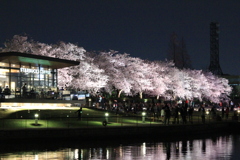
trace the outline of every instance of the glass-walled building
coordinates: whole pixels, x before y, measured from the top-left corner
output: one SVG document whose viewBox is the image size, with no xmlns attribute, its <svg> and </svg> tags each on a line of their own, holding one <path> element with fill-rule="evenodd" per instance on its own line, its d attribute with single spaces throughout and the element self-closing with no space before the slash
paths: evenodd
<svg viewBox="0 0 240 160">
<path fill-rule="evenodd" d="M 11 91 L 11 93 L 15 93 L 16 95 L 21 94 L 21 89 L 24 84 L 29 92 L 32 88 L 36 91 L 52 89 L 52 90 L 56 90 L 58 81 L 57 76 L 57 69 L 73 66 L 79 64 L 79 62 L 61 59 L 49 57 L 30 54 L 15 52 L 4 52 L 0 54 L 0 87 L 4 89 L 4 88 L 9 87 Z"/>
</svg>

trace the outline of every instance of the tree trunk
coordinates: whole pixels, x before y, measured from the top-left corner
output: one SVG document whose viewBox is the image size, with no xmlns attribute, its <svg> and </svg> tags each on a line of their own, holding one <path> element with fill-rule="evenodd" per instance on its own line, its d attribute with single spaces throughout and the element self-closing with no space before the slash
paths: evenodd
<svg viewBox="0 0 240 160">
<path fill-rule="evenodd" d="M 121 89 L 118 93 L 118 98 L 120 98 L 120 96 L 122 92 L 122 91 Z"/>
<path fill-rule="evenodd" d="M 142 92 L 139 93 L 140 99 L 142 99 Z"/>
</svg>

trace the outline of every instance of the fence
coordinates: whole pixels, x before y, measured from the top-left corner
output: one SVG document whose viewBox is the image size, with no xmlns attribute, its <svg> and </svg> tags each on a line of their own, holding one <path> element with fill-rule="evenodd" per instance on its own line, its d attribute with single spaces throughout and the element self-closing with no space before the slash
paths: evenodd
<svg viewBox="0 0 240 160">
<path fill-rule="evenodd" d="M 238 115 L 234 115 L 232 112 L 227 119 L 227 117 L 223 118 L 218 114 L 215 116 L 208 114 L 205 116 L 205 120 L 203 123 L 201 115 L 195 111 L 192 117 L 187 116 L 185 121 L 179 114 L 179 118 L 171 117 L 169 123 L 164 121 L 164 117 L 159 117 L 155 115 L 144 114 L 132 115 L 115 115 L 114 113 L 110 113 L 100 116 L 96 116 L 84 115 L 80 117 L 58 116 L 60 117 L 39 117 L 36 115 L 30 118 L 4 118 L 0 119 L 0 130 L 27 129 L 49 129 L 60 128 L 64 129 L 73 128 L 86 128 L 109 127 L 142 127 L 146 126 L 149 127 L 154 126 L 175 125 L 179 125 L 209 123 L 218 122 L 233 121 L 238 121 Z"/>
</svg>

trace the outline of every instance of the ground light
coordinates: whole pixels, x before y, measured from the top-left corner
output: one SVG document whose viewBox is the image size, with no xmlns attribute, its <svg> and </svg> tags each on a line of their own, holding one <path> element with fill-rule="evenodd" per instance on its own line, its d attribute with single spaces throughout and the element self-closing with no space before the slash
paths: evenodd
<svg viewBox="0 0 240 160">
<path fill-rule="evenodd" d="M 146 112 L 142 112 L 142 123 L 145 123 L 145 120 Z"/>
<path fill-rule="evenodd" d="M 207 109 L 206 114 L 209 115 L 209 111 Z"/>
<path fill-rule="evenodd" d="M 39 115 L 37 114 L 34 115 L 35 119 L 35 125 L 38 125 L 38 119 Z"/>
<path fill-rule="evenodd" d="M 107 113 L 105 113 L 105 119 L 108 124 L 108 118 L 109 114 Z"/>
<path fill-rule="evenodd" d="M 91 98 L 89 98 L 88 101 L 89 102 L 88 107 L 92 107 L 91 104 Z"/>
</svg>

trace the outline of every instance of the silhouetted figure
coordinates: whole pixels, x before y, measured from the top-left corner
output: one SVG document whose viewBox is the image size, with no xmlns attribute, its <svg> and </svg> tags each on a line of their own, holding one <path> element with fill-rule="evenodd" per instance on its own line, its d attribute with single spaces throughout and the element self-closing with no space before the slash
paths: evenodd
<svg viewBox="0 0 240 160">
<path fill-rule="evenodd" d="M 187 108 L 184 106 L 183 105 L 180 109 L 180 111 L 182 119 L 182 123 L 185 124 L 187 123 Z"/>
<path fill-rule="evenodd" d="M 34 89 L 32 88 L 30 92 L 31 99 L 32 98 L 36 98 Z"/>
<path fill-rule="evenodd" d="M 232 112 L 234 109 L 234 102 L 232 101 L 230 101 L 230 106 L 232 108 L 230 108 Z"/>
<path fill-rule="evenodd" d="M 174 117 L 173 123 L 175 124 L 179 124 L 179 107 L 177 104 L 175 107 L 174 105 L 173 112 L 173 119 Z"/>
<path fill-rule="evenodd" d="M 105 109 L 105 104 L 106 100 L 104 96 L 102 96 L 101 103 L 100 101 L 102 109 L 105 110 L 106 108 Z"/>
<path fill-rule="evenodd" d="M 193 118 L 193 110 L 194 110 L 192 106 L 190 106 L 188 110 L 189 122 L 191 122 L 192 124 L 193 120 L 192 122 Z"/>
<path fill-rule="evenodd" d="M 166 104 L 164 108 L 165 114 L 164 124 L 166 125 L 166 124 L 170 125 L 169 124 L 171 113 L 169 105 L 170 104 Z"/>
<path fill-rule="evenodd" d="M 11 92 L 9 88 L 7 87 L 9 86 L 6 86 L 3 92 L 5 96 L 6 94 L 8 97 L 8 99 L 11 94 Z"/>
<path fill-rule="evenodd" d="M 203 105 L 199 108 L 199 111 L 202 119 L 202 123 L 205 123 L 205 109 Z"/>
<path fill-rule="evenodd" d="M 225 112 L 223 105 L 222 107 L 222 111 L 221 109 L 222 113 L 222 120 L 224 118 Z"/>
<path fill-rule="evenodd" d="M 3 93 L 2 92 L 2 87 L 0 85 L 0 99 L 4 99 L 5 97 Z"/>
<path fill-rule="evenodd" d="M 74 113 L 77 113 L 78 115 L 78 120 L 81 120 L 82 116 L 82 107 L 79 107 L 81 108 Z"/>
<path fill-rule="evenodd" d="M 225 111 L 226 119 L 228 119 L 229 114 L 229 110 L 230 110 L 228 106 Z"/>
<path fill-rule="evenodd" d="M 22 94 L 23 98 L 27 98 L 27 89 L 26 82 L 22 87 Z"/>
</svg>

